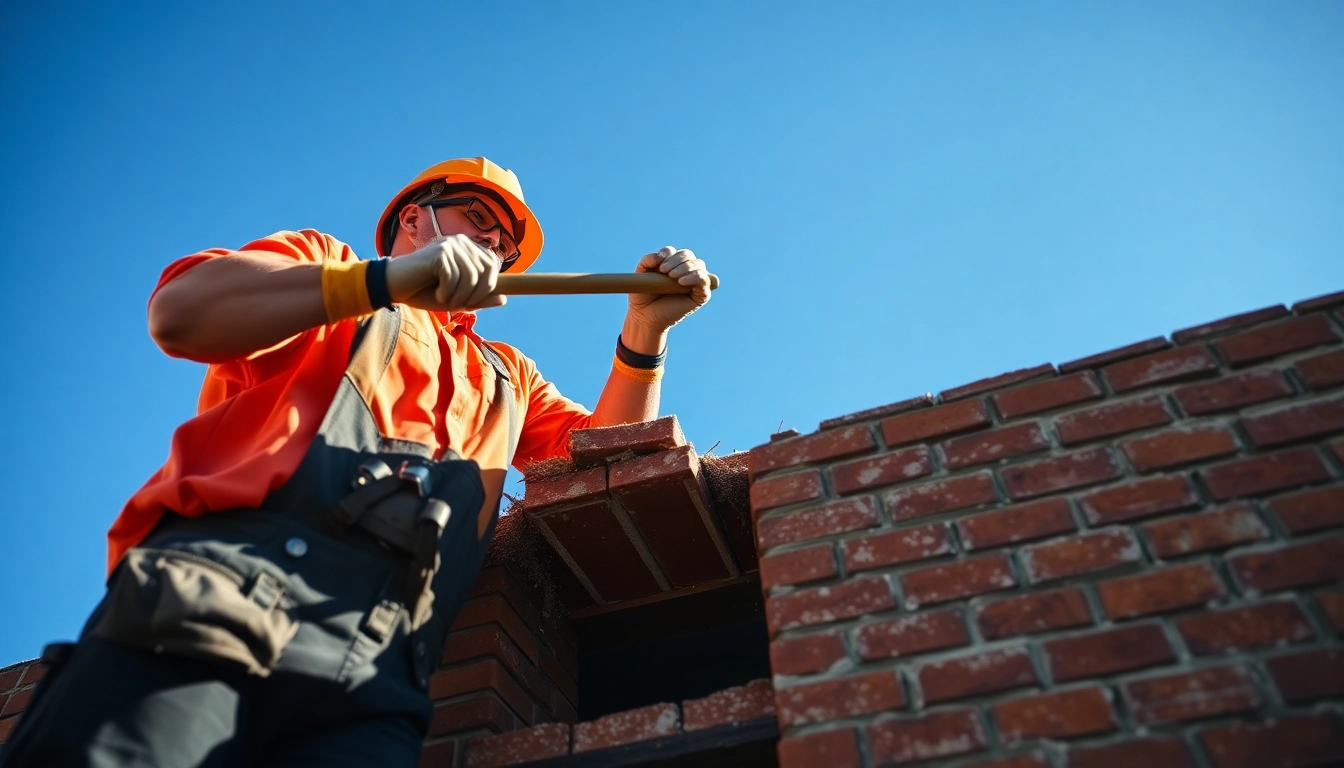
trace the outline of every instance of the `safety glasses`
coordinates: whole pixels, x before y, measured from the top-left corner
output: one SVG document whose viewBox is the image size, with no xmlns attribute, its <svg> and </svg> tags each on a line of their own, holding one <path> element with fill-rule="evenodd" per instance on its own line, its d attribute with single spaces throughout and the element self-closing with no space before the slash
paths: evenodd
<svg viewBox="0 0 1344 768">
<path fill-rule="evenodd" d="M 521 256 L 515 239 L 483 201 L 473 195 L 440 199 L 433 199 L 417 204 L 430 208 L 435 214 L 432 218 L 435 232 L 440 235 L 437 218 L 437 209 L 443 207 L 464 207 L 464 215 L 481 232 L 498 231 L 498 243 L 490 249 L 501 259 L 501 271 L 505 270 Z"/>
</svg>

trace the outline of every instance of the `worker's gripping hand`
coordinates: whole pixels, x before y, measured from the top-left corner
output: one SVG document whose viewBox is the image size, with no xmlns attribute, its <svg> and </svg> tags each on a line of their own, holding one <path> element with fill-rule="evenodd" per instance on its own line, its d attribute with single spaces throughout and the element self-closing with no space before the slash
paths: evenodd
<svg viewBox="0 0 1344 768">
<path fill-rule="evenodd" d="M 450 312 L 499 306 L 506 302 L 504 295 L 490 295 L 496 287 L 500 264 L 494 254 L 480 246 L 467 236 L 459 234 L 429 244 L 413 252 L 392 258 L 387 267 L 388 288 L 393 302 L 428 310 Z"/>
<path fill-rule="evenodd" d="M 657 252 L 643 256 L 635 272 L 660 272 L 676 280 L 680 285 L 693 287 L 690 294 L 659 295 L 649 294 L 630 294 L 629 299 L 629 317 L 640 325 L 656 333 L 664 332 L 708 302 L 711 294 L 709 274 L 706 263 L 689 250 L 666 246 Z"/>
</svg>

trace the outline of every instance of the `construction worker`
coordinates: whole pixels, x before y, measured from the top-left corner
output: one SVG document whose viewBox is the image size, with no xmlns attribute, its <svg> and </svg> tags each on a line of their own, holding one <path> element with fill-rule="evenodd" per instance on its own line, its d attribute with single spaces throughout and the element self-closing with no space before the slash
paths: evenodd
<svg viewBox="0 0 1344 768">
<path fill-rule="evenodd" d="M 648 420 L 656 416 L 668 329 L 710 299 L 706 265 L 690 251 L 668 247 L 640 258 L 636 271 L 664 273 L 692 290 L 688 295 L 631 295 L 609 379 L 593 413 L 562 396 L 517 349 L 476 335 L 474 310 L 505 304 L 491 292 L 501 271 L 521 272 L 536 262 L 543 234 L 514 174 L 481 157 L 434 164 L 393 196 L 376 227 L 378 260 L 359 260 L 347 245 L 317 231 L 280 232 L 235 250 L 213 249 L 180 259 L 165 270 L 149 304 L 149 331 L 165 353 L 209 364 L 196 416 L 176 429 L 168 462 L 129 500 L 109 532 L 109 588 L 75 645 L 53 645 L 43 653 L 50 668 L 0 761 L 16 766 L 410 766 L 416 763 L 431 711 L 426 688 L 447 630 L 476 576 L 494 525 L 507 466 L 563 455 L 571 429 Z"/>
</svg>

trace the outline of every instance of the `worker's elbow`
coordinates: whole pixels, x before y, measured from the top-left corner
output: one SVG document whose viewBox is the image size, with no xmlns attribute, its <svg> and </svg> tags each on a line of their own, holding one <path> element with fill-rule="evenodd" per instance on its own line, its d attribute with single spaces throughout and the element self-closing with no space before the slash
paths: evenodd
<svg viewBox="0 0 1344 768">
<path fill-rule="evenodd" d="M 188 304 L 179 297 L 170 284 L 161 289 L 151 300 L 148 311 L 148 328 L 151 338 L 163 351 L 171 356 L 192 358 L 196 325 L 193 321 L 194 314 Z"/>
</svg>

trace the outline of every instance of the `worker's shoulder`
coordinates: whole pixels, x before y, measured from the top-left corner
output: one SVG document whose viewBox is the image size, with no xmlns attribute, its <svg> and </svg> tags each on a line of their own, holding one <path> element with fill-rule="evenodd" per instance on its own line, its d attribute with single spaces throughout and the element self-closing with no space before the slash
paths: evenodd
<svg viewBox="0 0 1344 768">
<path fill-rule="evenodd" d="M 322 261 L 328 260 L 345 261 L 354 260 L 358 258 L 350 246 L 331 235 L 312 229 L 300 229 L 298 230 L 281 230 L 249 243 L 243 250 L 258 250 L 279 252 L 305 260 Z"/>
</svg>

